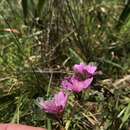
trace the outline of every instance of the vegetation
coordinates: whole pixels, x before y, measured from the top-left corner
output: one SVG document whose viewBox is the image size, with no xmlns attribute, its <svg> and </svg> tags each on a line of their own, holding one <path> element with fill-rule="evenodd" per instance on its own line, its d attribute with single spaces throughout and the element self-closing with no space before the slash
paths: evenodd
<svg viewBox="0 0 130 130">
<path fill-rule="evenodd" d="M 73 95 L 70 99 L 63 118 L 66 129 L 71 130 L 127 130 L 130 124 L 130 42 L 130 24 L 129 15 L 130 13 L 129 0 L 125 1 L 117 0 L 0 0 L 0 37 L 1 41 L 0 48 L 0 114 L 0 122 L 13 123 L 19 123 L 48 128 L 48 130 L 55 129 L 57 130 L 59 126 L 58 122 L 54 121 L 47 117 L 47 115 L 38 108 L 35 102 L 37 97 L 42 97 L 46 99 L 50 98 L 61 89 L 61 80 L 66 76 L 72 73 L 72 65 L 83 62 L 87 64 L 90 62 L 94 62 L 98 67 L 99 75 L 96 75 L 95 80 L 91 88 L 84 92 L 77 102 L 74 102 Z"/>
</svg>

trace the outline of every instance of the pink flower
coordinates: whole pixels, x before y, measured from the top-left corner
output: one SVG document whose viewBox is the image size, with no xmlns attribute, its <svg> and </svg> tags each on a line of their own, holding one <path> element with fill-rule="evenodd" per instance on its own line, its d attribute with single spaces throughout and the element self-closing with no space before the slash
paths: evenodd
<svg viewBox="0 0 130 130">
<path fill-rule="evenodd" d="M 60 92 L 54 96 L 55 97 L 51 100 L 45 101 L 41 98 L 39 98 L 37 102 L 38 102 L 38 106 L 47 113 L 51 114 L 58 118 L 60 118 L 62 116 L 67 103 L 68 96 L 62 91 Z"/>
<path fill-rule="evenodd" d="M 78 93 L 88 88 L 91 84 L 93 80 L 93 77 L 85 79 L 86 80 L 81 81 L 77 79 L 74 77 L 67 77 L 69 78 L 65 78 L 62 82 L 63 83 L 61 83 L 64 89 L 67 89 L 72 91 Z"/>
<path fill-rule="evenodd" d="M 87 64 L 89 65 L 86 65 L 82 63 L 74 65 L 73 69 L 76 74 L 79 74 L 89 76 L 93 76 L 95 73 L 97 69 L 97 67 L 93 65 Z"/>
<path fill-rule="evenodd" d="M 74 74 L 72 77 L 68 77 L 63 80 L 61 84 L 62 84 L 63 88 L 73 91 L 77 93 L 78 93 L 88 88 L 91 84 L 93 80 L 93 77 L 97 69 L 97 67 L 93 65 L 86 65 L 82 63 L 74 65 L 73 69 L 74 73 Z"/>
</svg>

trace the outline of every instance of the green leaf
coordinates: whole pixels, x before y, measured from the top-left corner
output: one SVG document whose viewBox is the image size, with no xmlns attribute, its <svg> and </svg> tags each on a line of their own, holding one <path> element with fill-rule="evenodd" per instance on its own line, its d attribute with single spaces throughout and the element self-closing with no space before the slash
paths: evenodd
<svg viewBox="0 0 130 130">
<path fill-rule="evenodd" d="M 73 60 L 74 57 L 74 59 L 77 63 L 84 62 L 84 60 L 77 54 L 79 53 L 75 53 L 77 52 L 71 48 L 69 48 L 70 54 Z"/>
<path fill-rule="evenodd" d="M 28 15 L 28 4 L 27 0 L 22 0 L 22 5 L 24 18 L 25 23 L 26 23 L 26 19 Z"/>
<path fill-rule="evenodd" d="M 39 0 L 38 2 L 37 9 L 37 13 L 38 17 L 40 17 L 42 12 L 45 1 L 46 0 Z"/>
<path fill-rule="evenodd" d="M 122 125 L 121 123 L 120 128 L 122 128 L 123 124 L 127 121 L 130 115 L 130 102 L 126 108 L 125 113 L 124 111 L 124 116 L 122 118 Z"/>
<path fill-rule="evenodd" d="M 127 0 L 127 1 L 123 10 L 119 18 L 118 22 L 116 26 L 117 29 L 120 29 L 124 23 L 125 23 L 130 13 L 130 0 Z"/>
</svg>

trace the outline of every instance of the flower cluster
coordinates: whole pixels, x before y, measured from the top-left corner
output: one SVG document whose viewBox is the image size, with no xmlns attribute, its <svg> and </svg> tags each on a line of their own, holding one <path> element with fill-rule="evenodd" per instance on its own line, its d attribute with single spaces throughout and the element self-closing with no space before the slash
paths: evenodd
<svg viewBox="0 0 130 130">
<path fill-rule="evenodd" d="M 93 78 L 96 72 L 97 68 L 96 66 L 92 65 L 86 65 L 82 63 L 81 64 L 77 64 L 73 66 L 73 68 L 74 74 L 70 77 L 68 77 L 64 78 L 64 79 L 61 84 L 63 89 L 64 89 L 77 93 L 79 93 L 84 90 L 88 88 L 91 84 L 93 80 Z M 56 117 L 57 118 L 61 118 L 64 112 L 67 102 L 68 98 L 68 94 L 66 94 L 62 89 L 62 91 L 55 95 L 53 99 L 51 100 L 45 101 L 41 98 L 39 98 L 38 103 L 39 107 L 44 111 L 47 113 L 48 113 Z"/>
<path fill-rule="evenodd" d="M 70 90 L 72 90 L 74 92 L 78 93 L 88 88 L 91 84 L 93 80 L 93 77 L 95 74 L 97 67 L 92 65 L 87 65 L 80 63 L 82 64 L 78 64 L 74 65 L 73 69 L 74 73 L 75 74 L 71 77 L 68 77 L 63 80 L 62 83 L 63 88 Z"/>
</svg>

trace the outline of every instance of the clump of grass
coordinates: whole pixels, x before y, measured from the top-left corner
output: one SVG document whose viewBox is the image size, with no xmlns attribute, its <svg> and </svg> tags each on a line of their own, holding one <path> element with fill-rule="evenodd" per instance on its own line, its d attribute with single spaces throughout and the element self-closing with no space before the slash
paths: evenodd
<svg viewBox="0 0 130 130">
<path fill-rule="evenodd" d="M 81 108 L 82 112 L 78 111 L 74 113 L 74 117 L 71 121 L 70 129 L 104 129 L 108 130 L 121 129 L 127 129 L 129 125 L 129 73 L 130 57 L 129 59 L 130 52 L 129 40 L 130 35 L 129 30 L 129 17 L 128 15 L 129 9 L 126 10 L 127 5 L 122 2 L 115 0 L 108 0 L 110 1 L 102 0 L 98 1 L 92 0 L 70 0 L 72 1 L 67 0 L 63 1 L 55 0 L 41 1 L 43 0 L 22 0 L 22 2 L 16 1 L 0 1 L 0 33 L 1 42 L 0 49 L 0 108 L 0 122 L 8 122 L 30 124 L 30 125 L 47 127 L 46 115 L 40 112 L 34 102 L 37 97 L 41 96 L 47 98 L 59 89 L 58 87 L 62 78 L 71 72 L 71 67 L 76 63 L 85 62 L 87 63 L 93 61 L 97 63 L 103 74 L 97 78 L 93 87 L 90 92 L 86 92 L 84 98 L 86 101 L 85 107 Z M 55 123 L 51 125 L 56 128 L 58 123 Z M 124 18 L 123 16 L 123 12 L 125 12 Z M 69 105 L 73 105 L 71 101 Z M 69 116 L 70 112 L 66 114 Z"/>
</svg>

